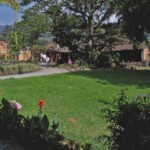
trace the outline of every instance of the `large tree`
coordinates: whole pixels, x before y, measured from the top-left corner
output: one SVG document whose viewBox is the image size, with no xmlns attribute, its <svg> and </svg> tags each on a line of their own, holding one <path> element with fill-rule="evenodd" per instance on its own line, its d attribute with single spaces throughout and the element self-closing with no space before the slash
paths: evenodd
<svg viewBox="0 0 150 150">
<path fill-rule="evenodd" d="M 102 29 L 104 24 L 104 21 L 108 21 L 107 20 L 114 12 L 113 2 L 109 0 L 104 1 L 102 0 L 77 0 L 79 1 L 71 0 L 65 0 L 65 4 L 66 8 L 70 11 L 70 13 L 75 15 L 75 16 L 83 18 L 81 24 L 79 24 L 81 29 L 85 29 L 84 34 L 85 32 L 87 39 L 86 37 L 86 42 L 89 46 L 93 47 L 96 43 L 97 45 L 97 39 L 96 37 L 101 34 L 100 33 L 98 30 L 98 29 Z"/>
<path fill-rule="evenodd" d="M 26 10 L 25 11 L 23 17 L 22 15 L 22 19 L 17 25 L 18 31 L 20 35 L 21 35 L 23 40 L 25 44 L 30 46 L 35 44 L 37 39 L 42 35 L 43 35 L 47 32 L 50 32 L 51 28 L 51 20 L 48 15 L 39 12 L 38 6 L 33 6 L 33 7 Z"/>
<path fill-rule="evenodd" d="M 52 33 L 56 36 L 56 40 L 63 45 L 72 46 L 77 46 L 75 47 L 79 49 L 78 50 L 83 52 L 83 51 L 90 56 L 94 57 L 93 56 L 96 52 L 101 50 L 111 42 L 113 37 L 113 29 L 112 31 L 113 25 L 109 23 L 108 22 L 108 21 L 112 14 L 114 14 L 114 8 L 115 2 L 112 0 L 60 0 L 46 0 L 42 1 L 36 0 L 32 0 L 29 2 L 34 1 L 35 5 L 38 4 L 39 8 L 41 8 L 41 12 L 48 14 L 52 19 L 53 21 L 53 28 Z M 27 0 L 23 3 L 27 5 Z"/>
<path fill-rule="evenodd" d="M 126 33 L 129 38 L 135 41 L 137 41 L 141 42 L 145 40 L 146 40 L 147 33 L 150 33 L 150 0 L 116 0 L 118 1 L 117 5 L 118 15 L 119 22 L 122 23 L 124 32 Z"/>
</svg>

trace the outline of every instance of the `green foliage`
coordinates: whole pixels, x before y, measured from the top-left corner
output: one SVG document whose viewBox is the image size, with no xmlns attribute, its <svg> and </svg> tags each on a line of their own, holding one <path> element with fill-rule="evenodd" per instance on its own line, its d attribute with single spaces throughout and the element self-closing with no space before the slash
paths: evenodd
<svg viewBox="0 0 150 150">
<path fill-rule="evenodd" d="M 14 132 L 20 128 L 21 127 L 21 123 L 24 118 L 22 117 L 24 116 L 19 115 L 17 110 L 12 107 L 11 102 L 8 101 L 4 99 L 2 99 L 2 103 L 0 109 L 0 127 L 1 137 L 9 137 L 10 133 L 11 135 L 11 130 L 15 131 Z"/>
<path fill-rule="evenodd" d="M 50 123 L 48 119 L 47 115 L 43 115 L 42 111 L 40 110 L 39 114 L 31 117 L 32 118 L 21 116 L 23 115 L 18 114 L 18 109 L 14 108 L 14 103 L 15 105 L 16 101 L 7 101 L 6 99 L 2 99 L 2 104 L 0 108 L 0 133 L 1 133 L 0 137 L 2 138 L 6 138 L 11 137 L 26 147 L 32 149 L 42 150 L 41 149 L 47 150 L 54 149 L 63 150 L 63 149 L 67 150 L 68 148 L 59 143 L 63 138 L 64 137 L 60 135 L 57 130 L 59 124 L 54 121 L 52 123 L 50 128 Z"/>
<path fill-rule="evenodd" d="M 150 20 L 147 18 L 150 18 L 150 12 L 149 14 L 150 6 L 150 1 L 148 0 L 127 0 L 123 1 L 117 0 L 118 2 L 117 8 L 118 12 L 119 19 L 122 23 L 124 32 L 128 35 L 128 37 L 134 41 L 142 42 L 145 40 L 146 40 L 147 33 L 149 33 L 150 31 Z"/>
<path fill-rule="evenodd" d="M 42 115 L 33 116 L 30 118 L 26 118 L 25 123 L 25 128 L 26 128 L 24 132 L 25 132 L 24 135 L 26 137 L 21 137 L 23 138 L 22 141 L 24 138 L 28 138 L 28 141 L 22 144 L 28 144 L 34 148 L 36 148 L 40 149 L 44 147 L 44 149 L 48 149 L 48 147 L 51 147 L 51 149 L 54 145 L 54 147 L 58 146 L 59 148 L 59 144 L 57 142 L 61 141 L 63 138 L 63 136 L 59 135 L 58 131 L 57 130 L 59 124 L 54 124 L 54 122 L 51 123 L 51 127 L 49 127 L 50 125 L 50 123 L 48 119 L 47 115 L 44 115 L 40 114 Z M 55 126 L 56 128 L 52 127 Z"/>
<path fill-rule="evenodd" d="M 0 36 L 0 40 L 2 40 L 8 42 L 10 41 L 10 35 L 12 31 L 12 26 L 6 25 L 2 32 Z"/>
<path fill-rule="evenodd" d="M 97 62 L 97 66 L 104 67 L 111 67 L 112 62 L 113 63 L 116 63 L 116 65 L 119 64 L 120 60 L 120 56 L 119 53 L 117 53 L 110 51 L 112 52 L 102 52 L 99 56 Z"/>
<path fill-rule="evenodd" d="M 112 110 L 108 109 L 105 111 L 107 119 L 109 123 L 109 129 L 111 133 L 111 135 L 108 139 L 108 141 L 110 145 L 110 149 L 115 150 L 145 150 L 150 149 L 150 129 L 149 131 L 150 126 L 149 121 L 150 123 L 150 116 L 149 118 L 150 110 L 150 96 L 148 95 L 143 95 L 139 96 L 134 100 L 129 102 L 125 94 L 124 90 L 122 90 L 119 97 L 118 97 Z"/>
<path fill-rule="evenodd" d="M 87 66 L 88 67 L 89 66 L 87 62 L 85 60 L 81 59 L 77 59 L 76 61 L 75 59 L 74 65 L 77 66 Z"/>
<path fill-rule="evenodd" d="M 10 46 L 9 46 L 12 51 L 18 51 L 22 49 L 24 47 L 23 38 L 20 32 L 12 32 L 10 36 Z M 17 39 L 17 44 L 16 42 Z M 16 35 L 17 33 L 17 37 Z"/>
<path fill-rule="evenodd" d="M 82 29 L 77 28 L 76 25 L 79 22 L 81 22 L 81 19 L 77 17 L 73 16 L 75 15 L 70 15 L 65 12 L 61 14 L 62 15 L 57 16 L 57 23 L 54 23 L 53 27 L 52 34 L 56 36 L 56 42 L 57 42 L 61 45 L 69 46 L 71 49 L 75 43 L 81 39 L 81 37 Z"/>
<path fill-rule="evenodd" d="M 46 50 L 45 46 L 35 45 L 34 44 L 31 48 L 32 53 L 37 53 L 44 52 L 45 54 Z"/>
<path fill-rule="evenodd" d="M 26 63 L 18 63 L 20 64 L 6 65 L 1 65 L 0 68 L 0 75 L 6 75 L 17 74 L 21 74 L 31 72 L 38 71 L 39 70 L 39 66 L 35 65 L 36 64 Z"/>
<path fill-rule="evenodd" d="M 109 0 L 104 1 L 102 0 L 96 0 L 92 1 L 82 0 L 75 1 L 73 0 L 53 1 L 49 0 L 45 3 L 44 1 L 32 0 L 30 2 L 26 1 L 23 1 L 23 4 L 27 4 L 32 2 L 34 1 L 35 5 L 38 9 L 46 14 L 51 18 L 52 22 L 52 27 L 51 31 L 55 38 L 56 36 L 55 41 L 62 45 L 68 46 L 71 50 L 75 50 L 81 53 L 85 60 L 86 58 L 89 63 L 94 62 L 97 58 L 99 51 L 100 51 L 105 47 L 112 44 L 116 38 L 115 37 L 116 33 L 114 29 L 114 25 L 111 23 L 107 23 L 110 17 L 114 12 L 115 11 L 114 6 L 116 5 L 115 1 Z"/>
<path fill-rule="evenodd" d="M 38 71 L 40 69 L 39 66 L 35 65 L 36 64 L 26 63 L 21 63 L 17 65 L 19 70 L 19 74 L 21 74 L 31 72 Z"/>
<path fill-rule="evenodd" d="M 30 46 L 34 45 L 39 37 L 47 32 L 50 32 L 51 28 L 51 20 L 49 16 L 43 13 L 39 12 L 39 7 L 37 6 L 33 6 L 33 7 L 26 10 L 25 11 L 24 15 L 22 16 L 22 20 L 17 25 L 17 29 L 21 34 L 24 44 L 27 46 L 27 45 Z"/>
</svg>

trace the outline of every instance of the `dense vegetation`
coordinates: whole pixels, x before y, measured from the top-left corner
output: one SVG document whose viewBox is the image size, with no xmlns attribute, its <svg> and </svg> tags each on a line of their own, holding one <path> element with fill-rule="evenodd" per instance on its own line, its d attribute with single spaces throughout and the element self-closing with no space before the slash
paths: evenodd
<svg viewBox="0 0 150 150">
<path fill-rule="evenodd" d="M 109 125 L 109 129 L 111 133 L 108 142 L 109 140 L 109 146 L 111 150 L 138 150 L 143 150 L 150 149 L 150 137 L 149 139 L 150 133 L 149 129 L 150 127 L 150 123 L 149 125 L 150 120 L 149 116 L 150 110 L 150 95 L 146 94 L 142 95 L 138 95 L 135 100 L 129 101 L 125 94 L 124 90 L 121 90 L 119 97 L 114 101 L 114 105 L 112 110 L 109 109 L 105 110 L 106 116 L 110 124 Z"/>
</svg>

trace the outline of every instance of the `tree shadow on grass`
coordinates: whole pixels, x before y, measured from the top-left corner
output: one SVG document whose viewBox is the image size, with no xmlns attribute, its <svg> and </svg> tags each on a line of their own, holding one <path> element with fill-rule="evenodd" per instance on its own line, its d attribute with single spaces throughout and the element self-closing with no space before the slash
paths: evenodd
<svg viewBox="0 0 150 150">
<path fill-rule="evenodd" d="M 139 88 L 150 88 L 150 70 L 135 70 L 117 69 L 99 69 L 95 70 L 82 71 L 74 72 L 70 73 L 72 74 L 82 76 L 95 79 L 100 83 L 105 85 L 109 84 L 113 84 L 121 86 L 137 86 Z"/>
<path fill-rule="evenodd" d="M 97 103 L 98 102 L 105 105 L 110 106 L 112 106 L 114 104 L 111 102 L 99 99 L 97 99 Z"/>
</svg>

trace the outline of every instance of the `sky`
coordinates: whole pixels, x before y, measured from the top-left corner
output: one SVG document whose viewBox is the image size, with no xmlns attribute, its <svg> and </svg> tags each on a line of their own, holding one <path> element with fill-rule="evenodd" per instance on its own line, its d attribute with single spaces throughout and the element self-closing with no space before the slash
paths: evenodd
<svg viewBox="0 0 150 150">
<path fill-rule="evenodd" d="M 14 11 L 11 7 L 4 5 L 0 5 L 0 25 L 13 25 L 14 21 Z M 109 21 L 110 22 L 112 22 L 116 21 L 116 18 L 114 14 Z M 18 21 L 22 20 L 21 19 L 22 14 L 23 13 L 19 12 L 18 17 Z M 27 6 L 22 9 L 25 9 L 31 6 L 31 5 Z"/>
<path fill-rule="evenodd" d="M 11 7 L 5 6 L 0 6 L 0 25 L 12 25 L 14 22 L 14 11 Z M 21 18 L 21 14 L 19 13 L 18 19 L 20 20 Z"/>
<path fill-rule="evenodd" d="M 4 5 L 0 5 L 0 25 L 13 25 L 14 21 L 14 11 L 11 7 Z M 23 13 L 19 12 L 18 17 L 18 21 L 22 20 L 21 19 L 22 14 Z M 31 6 L 27 6 L 22 9 L 25 9 L 29 7 Z"/>
</svg>

